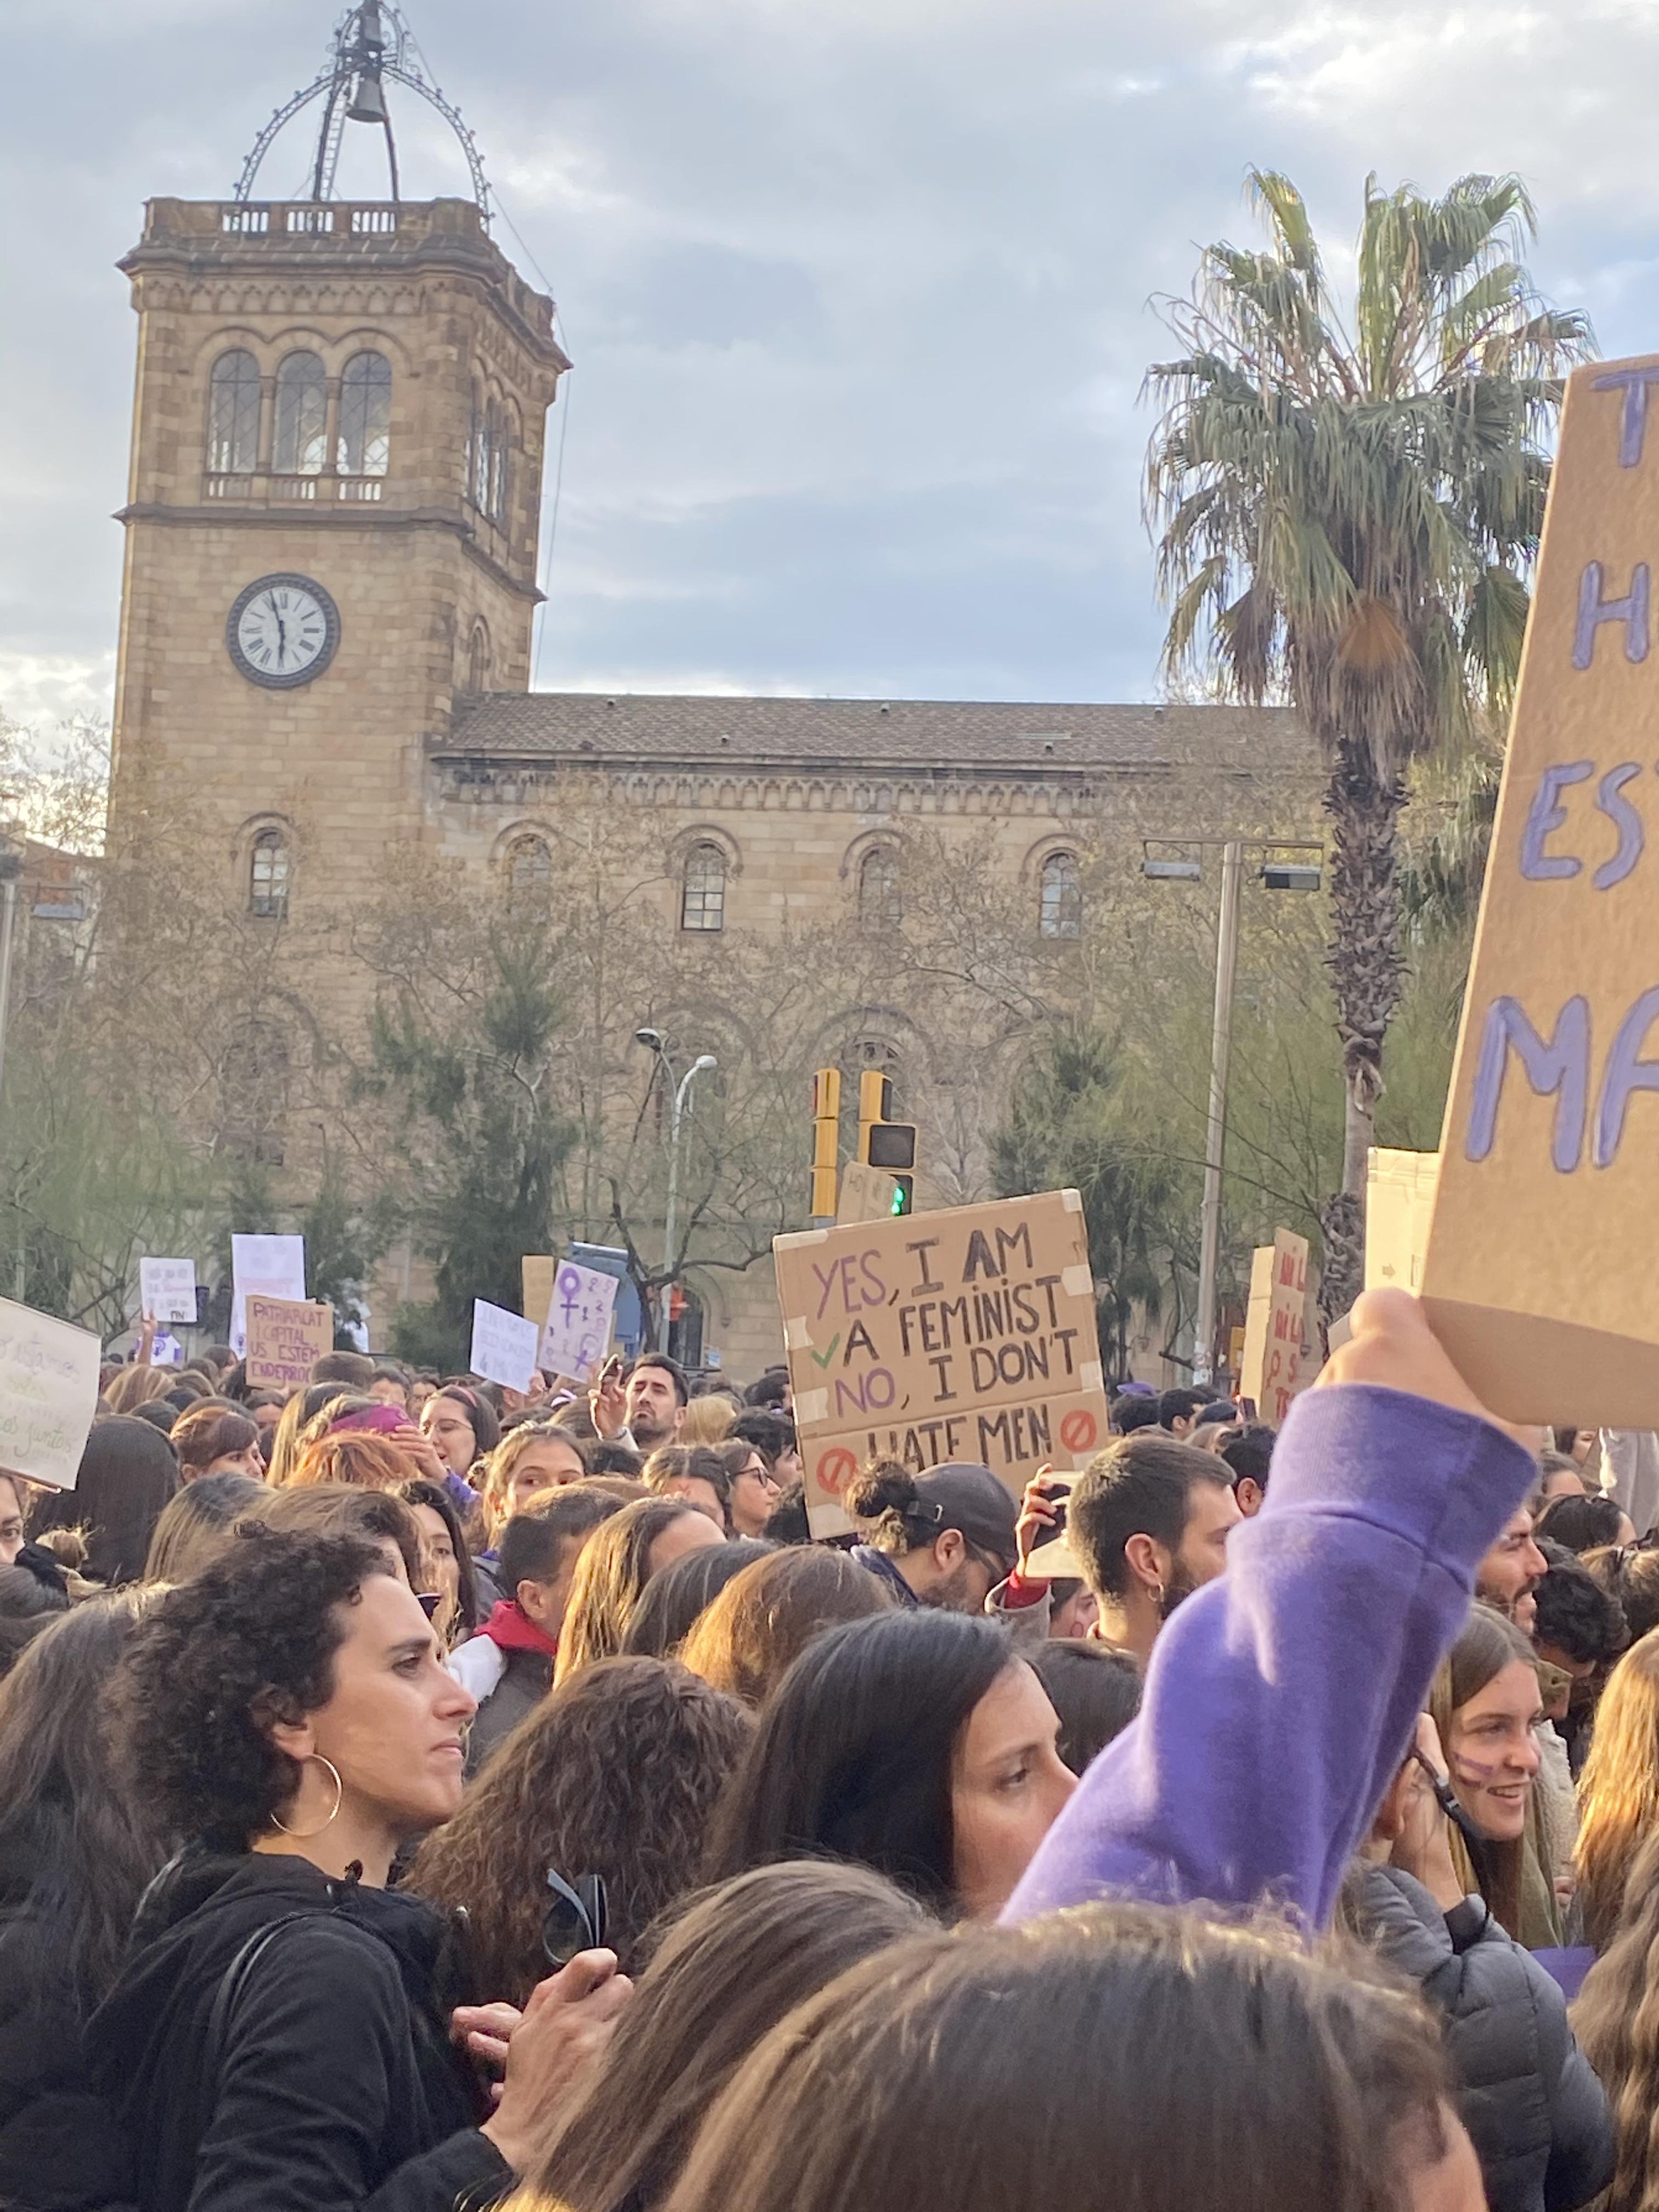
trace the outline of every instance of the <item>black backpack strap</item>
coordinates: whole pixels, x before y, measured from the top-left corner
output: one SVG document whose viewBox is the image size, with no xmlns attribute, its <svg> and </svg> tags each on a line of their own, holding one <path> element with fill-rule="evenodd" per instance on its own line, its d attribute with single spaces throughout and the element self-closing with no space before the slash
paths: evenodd
<svg viewBox="0 0 1659 2212">
<path fill-rule="evenodd" d="M 205 2137 L 217 2098 L 226 2049 L 237 2010 L 255 1968 L 284 1930 L 301 1924 L 328 1923 L 337 1927 L 351 1928 L 353 1923 L 333 1911 L 300 1911 L 283 1915 L 255 1930 L 237 1950 L 221 1978 L 207 2021 L 198 2077 L 198 2140 Z M 376 1940 L 365 1930 L 356 1930 L 356 1936 L 371 1943 Z"/>
</svg>

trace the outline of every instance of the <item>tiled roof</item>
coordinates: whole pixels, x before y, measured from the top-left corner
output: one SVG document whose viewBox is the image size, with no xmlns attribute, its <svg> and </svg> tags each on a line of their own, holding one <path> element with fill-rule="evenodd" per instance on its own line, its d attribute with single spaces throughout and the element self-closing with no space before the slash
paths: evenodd
<svg viewBox="0 0 1659 2212">
<path fill-rule="evenodd" d="M 872 769 L 1072 773 L 1211 762 L 1220 768 L 1284 773 L 1312 769 L 1313 750 L 1294 716 L 1285 709 L 1232 707 L 910 702 L 845 699 L 560 693 L 500 694 L 460 699 L 453 735 L 432 744 L 435 755 L 493 758 L 564 757 L 636 763 L 725 762 L 793 768 L 866 766 Z"/>
</svg>

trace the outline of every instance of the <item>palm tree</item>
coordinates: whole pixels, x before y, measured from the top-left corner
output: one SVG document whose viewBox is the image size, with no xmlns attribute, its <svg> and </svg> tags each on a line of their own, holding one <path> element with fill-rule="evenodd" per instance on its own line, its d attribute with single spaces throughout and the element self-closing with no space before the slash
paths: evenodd
<svg viewBox="0 0 1659 2212">
<path fill-rule="evenodd" d="M 1542 303 L 1520 258 L 1534 228 L 1532 206 L 1518 179 L 1464 176 L 1437 201 L 1367 183 L 1351 325 L 1334 298 L 1302 198 L 1285 176 L 1252 171 L 1249 191 L 1272 234 L 1263 253 L 1218 243 L 1205 249 L 1190 297 L 1164 307 L 1184 357 L 1152 368 L 1147 385 L 1164 410 L 1148 451 L 1147 507 L 1169 617 L 1164 661 L 1170 674 L 1198 669 L 1244 702 L 1289 701 L 1324 756 L 1333 842 L 1329 954 L 1346 1094 L 1342 1183 L 1322 1214 L 1327 1312 L 1341 1312 L 1359 1288 L 1366 1158 L 1381 1090 L 1383 1041 L 1403 986 L 1397 842 L 1411 763 L 1468 733 L 1476 714 L 1505 714 L 1516 682 L 1564 376 L 1593 344 L 1588 321 Z"/>
</svg>

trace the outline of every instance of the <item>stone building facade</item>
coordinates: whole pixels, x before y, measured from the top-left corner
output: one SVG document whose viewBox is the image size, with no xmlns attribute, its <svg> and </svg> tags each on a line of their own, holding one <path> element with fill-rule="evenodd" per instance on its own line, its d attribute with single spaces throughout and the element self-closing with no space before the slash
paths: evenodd
<svg viewBox="0 0 1659 2212">
<path fill-rule="evenodd" d="M 207 868 L 221 872 L 226 896 L 276 928 L 304 929 L 308 909 L 348 898 L 391 842 L 415 842 L 480 872 L 546 874 L 563 785 L 599 781 L 662 855 L 658 924 L 681 940 L 845 912 L 868 915 L 902 897 L 905 833 L 922 823 L 988 830 L 1037 934 L 1077 933 L 1082 843 L 1133 792 L 1138 817 L 1172 836 L 1228 819 L 1305 826 L 1313 786 L 1306 744 L 1287 716 L 1214 708 L 537 694 L 528 690 L 546 416 L 568 362 L 554 336 L 553 307 L 507 264 L 471 203 L 194 203 L 156 199 L 125 268 L 140 325 L 115 720 L 114 810 L 142 806 L 158 778 L 188 791 Z M 779 1343 L 768 1268 L 702 1284 L 704 1338 L 737 1373 L 762 1365 Z M 313 966 L 319 1001 L 346 1007 L 363 981 L 324 943 Z M 905 1074 L 912 1086 L 929 1082 L 925 1042 Z M 925 1041 L 927 1008 L 903 1016 Z"/>
</svg>

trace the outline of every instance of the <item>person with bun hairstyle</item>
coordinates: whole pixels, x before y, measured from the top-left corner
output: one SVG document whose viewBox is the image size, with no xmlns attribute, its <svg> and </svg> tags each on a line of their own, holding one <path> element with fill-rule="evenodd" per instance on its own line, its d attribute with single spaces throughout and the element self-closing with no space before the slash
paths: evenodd
<svg viewBox="0 0 1659 2212">
<path fill-rule="evenodd" d="M 892 1461 L 875 1462 L 847 1484 L 842 1502 L 853 1520 L 870 1525 L 850 1556 L 884 1583 L 901 1607 L 923 1607 L 980 1613 L 991 1590 L 1010 1577 L 1017 1559 L 1015 1500 L 988 1466 L 973 1463 L 948 1462 L 915 1476 Z"/>
</svg>

